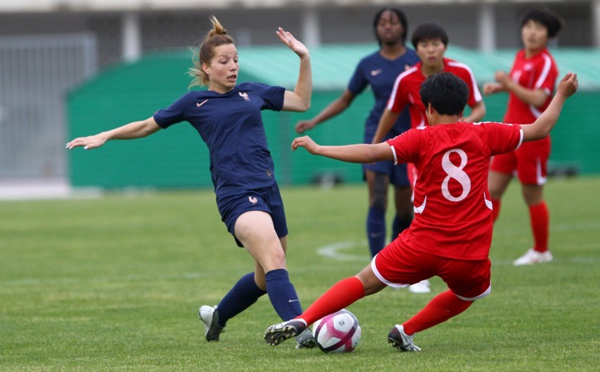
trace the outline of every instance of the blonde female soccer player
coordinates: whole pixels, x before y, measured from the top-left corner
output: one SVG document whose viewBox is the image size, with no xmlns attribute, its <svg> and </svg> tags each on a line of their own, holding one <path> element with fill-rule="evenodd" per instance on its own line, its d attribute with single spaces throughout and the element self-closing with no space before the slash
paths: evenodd
<svg viewBox="0 0 600 372">
<path fill-rule="evenodd" d="M 276 33 L 280 40 L 300 58 L 300 68 L 297 83 L 293 92 L 281 87 L 251 82 L 237 84 L 239 71 L 238 54 L 234 41 L 214 16 L 211 20 L 213 26 L 200 46 L 197 62 L 191 70 L 195 84 L 208 86 L 208 90 L 196 90 L 188 92 L 167 108 L 158 111 L 150 118 L 130 123 L 115 129 L 87 137 L 76 138 L 67 144 L 68 150 L 81 146 L 87 149 L 100 147 L 108 140 L 142 138 L 186 120 L 196 129 L 208 147 L 210 154 L 210 168 L 219 211 L 223 221 L 239 246 L 244 247 L 254 260 L 254 271 L 240 278 L 217 306 L 201 306 L 199 316 L 205 327 L 206 341 L 219 341 L 220 335 L 229 320 L 249 307 L 267 292 L 273 307 L 282 320 L 292 319 L 303 311 L 286 269 L 287 227 L 283 204 L 275 177 L 274 166 L 268 147 L 260 110 L 304 111 L 309 109 L 312 89 L 311 63 L 308 49 L 289 32 L 279 28 Z M 315 346 L 311 332 L 307 332 L 298 338 L 297 348 Z M 210 286 L 206 281 L 203 286 Z"/>
</svg>

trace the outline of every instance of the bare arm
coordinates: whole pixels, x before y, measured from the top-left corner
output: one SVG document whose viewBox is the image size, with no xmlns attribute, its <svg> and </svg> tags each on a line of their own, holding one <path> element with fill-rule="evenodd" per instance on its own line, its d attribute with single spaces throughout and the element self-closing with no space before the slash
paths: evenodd
<svg viewBox="0 0 600 372">
<path fill-rule="evenodd" d="M 543 106 L 546 101 L 548 97 L 543 89 L 529 89 L 522 86 L 516 82 L 511 79 L 509 75 L 502 71 L 497 71 L 495 75 L 495 79 L 502 87 L 502 89 L 511 92 L 516 95 L 519 99 L 526 103 L 534 106 L 539 107 Z"/>
<path fill-rule="evenodd" d="M 291 147 L 294 151 L 300 147 L 304 147 L 309 153 L 347 162 L 356 163 L 369 163 L 394 159 L 393 153 L 390 147 L 387 143 L 369 144 L 358 144 L 339 146 L 321 146 L 317 144 L 308 136 L 303 136 L 293 140 Z"/>
<path fill-rule="evenodd" d="M 483 86 L 483 91 L 484 95 L 489 95 L 494 94 L 500 92 L 505 92 L 508 90 L 502 86 L 502 85 L 495 82 L 488 82 L 490 83 L 485 83 Z"/>
<path fill-rule="evenodd" d="M 386 108 L 383 113 L 378 125 L 375 135 L 373 139 L 373 144 L 381 142 L 393 127 L 397 120 L 401 112 L 394 112 Z"/>
<path fill-rule="evenodd" d="M 309 120 L 305 120 L 299 121 L 296 125 L 295 129 L 297 133 L 302 133 L 313 128 L 317 125 L 333 117 L 346 110 L 351 104 L 356 96 L 350 90 L 346 89 L 341 96 L 332 102 L 316 116 Z"/>
<path fill-rule="evenodd" d="M 483 100 L 474 105 L 471 109 L 471 114 L 466 117 L 461 118 L 461 121 L 468 122 L 480 122 L 484 117 L 486 113 L 486 108 L 484 103 Z"/>
<path fill-rule="evenodd" d="M 282 110 L 287 111 L 293 111 L 302 112 L 308 110 L 310 106 L 312 90 L 312 74 L 310 58 L 310 54 L 306 46 L 295 38 L 290 32 L 284 31 L 280 26 L 276 33 L 279 38 L 283 42 L 300 57 L 300 65 L 298 79 L 294 91 L 285 91 L 284 96 L 284 101 Z"/>
<path fill-rule="evenodd" d="M 145 120 L 132 122 L 117 128 L 104 132 L 99 133 L 95 135 L 84 137 L 79 137 L 74 139 L 66 144 L 66 148 L 70 150 L 76 147 L 84 147 L 85 150 L 90 149 L 97 148 L 103 145 L 106 141 L 116 139 L 135 139 L 145 137 L 158 131 L 160 128 L 152 116 Z"/>
<path fill-rule="evenodd" d="M 529 141 L 541 139 L 548 135 L 556 123 L 559 117 L 565 101 L 577 91 L 578 85 L 577 75 L 570 72 L 565 75 L 565 76 L 559 83 L 556 94 L 548 107 L 534 123 L 526 125 L 521 125 L 524 137 L 522 141 Z"/>
</svg>

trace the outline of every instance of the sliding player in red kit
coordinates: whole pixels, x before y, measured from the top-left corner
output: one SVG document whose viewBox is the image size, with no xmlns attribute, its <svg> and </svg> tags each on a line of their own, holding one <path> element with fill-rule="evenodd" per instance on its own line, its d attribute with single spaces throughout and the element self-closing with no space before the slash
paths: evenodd
<svg viewBox="0 0 600 372">
<path fill-rule="evenodd" d="M 487 181 L 491 156 L 516 150 L 522 142 L 540 139 L 547 135 L 556 123 L 566 99 L 576 92 L 578 84 L 576 74 L 569 73 L 562 80 L 548 109 L 532 125 L 509 125 L 501 123 L 471 123 L 458 121 L 468 98 L 468 88 L 461 79 L 450 73 L 441 73 L 429 77 L 421 86 L 420 95 L 426 109 L 429 125 L 421 130 L 413 129 L 383 143 L 339 146 L 320 146 L 308 137 L 295 138 L 292 149 L 303 147 L 310 153 L 348 162 L 363 163 L 393 159 L 396 163 L 411 162 L 417 167 L 419 174 L 415 188 L 415 218 L 412 224 L 387 246 L 357 275 L 339 281 L 295 319 L 270 326 L 263 335 L 268 345 L 276 345 L 303 332 L 314 322 L 388 286 L 403 287 L 437 275 L 448 285 L 448 290 L 437 295 L 420 311 L 404 323 L 395 325 L 387 336 L 388 342 L 401 351 L 420 351 L 413 341 L 414 334 L 435 326 L 465 311 L 473 302 L 486 296 L 491 292 L 491 262 L 488 257 L 492 239 L 493 221 Z"/>
</svg>

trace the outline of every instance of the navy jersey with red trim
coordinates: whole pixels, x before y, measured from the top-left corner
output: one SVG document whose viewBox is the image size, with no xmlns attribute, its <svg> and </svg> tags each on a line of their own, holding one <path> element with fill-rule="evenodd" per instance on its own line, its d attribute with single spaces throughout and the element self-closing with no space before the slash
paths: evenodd
<svg viewBox="0 0 600 372">
<path fill-rule="evenodd" d="M 397 76 L 420 61 L 420 59 L 414 50 L 407 48 L 405 53 L 397 59 L 391 60 L 382 57 L 379 51 L 373 53 L 363 58 L 358 64 L 348 85 L 348 90 L 357 95 L 362 93 L 366 88 L 370 86 L 375 99 L 374 105 L 370 112 L 365 124 L 364 143 L 371 143 L 377 129 L 378 124 L 394 86 L 394 82 Z M 409 129 L 410 129 L 410 115 L 406 108 L 401 114 L 386 139 L 391 138 Z"/>
<path fill-rule="evenodd" d="M 520 126 L 497 123 L 459 123 L 441 124 L 420 129 L 412 129 L 386 142 L 391 146 L 396 162 L 409 162 L 415 164 L 418 171 L 418 177 L 414 189 L 414 207 L 415 217 L 409 228 L 398 237 L 415 249 L 448 258 L 467 260 L 480 260 L 488 257 L 492 236 L 491 200 L 488 189 L 488 173 L 491 156 L 512 151 L 519 147 L 522 141 L 522 132 Z"/>
<path fill-rule="evenodd" d="M 229 92 L 222 94 L 212 91 L 191 91 L 181 97 L 167 108 L 157 111 L 154 115 L 154 119 L 160 127 L 165 129 L 174 124 L 185 121 L 189 122 L 198 132 L 208 147 L 210 154 L 210 170 L 213 183 L 218 197 L 235 194 L 248 190 L 271 186 L 275 184 L 274 165 L 268 146 L 261 113 L 265 109 L 277 111 L 282 110 L 285 90 L 283 87 L 271 86 L 259 83 L 240 83 Z"/>
</svg>

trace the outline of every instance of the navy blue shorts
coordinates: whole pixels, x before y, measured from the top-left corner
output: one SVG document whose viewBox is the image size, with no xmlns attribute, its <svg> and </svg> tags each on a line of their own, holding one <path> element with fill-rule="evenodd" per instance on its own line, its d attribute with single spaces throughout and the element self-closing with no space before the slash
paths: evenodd
<svg viewBox="0 0 600 372">
<path fill-rule="evenodd" d="M 402 163 L 395 165 L 393 160 L 388 161 L 383 161 L 375 163 L 367 164 L 363 164 L 363 172 L 367 172 L 365 171 L 368 170 L 388 175 L 391 184 L 396 186 L 407 187 L 411 186 L 410 182 L 408 178 L 407 165 L 404 163 Z"/>
<path fill-rule="evenodd" d="M 275 230 L 279 238 L 284 237 L 288 235 L 288 231 L 283 202 L 278 186 L 275 184 L 271 187 L 252 190 L 247 190 L 238 195 L 225 197 L 221 199 L 218 198 L 218 208 L 223 221 L 226 225 L 229 232 L 234 238 L 238 247 L 244 247 L 241 243 L 235 236 L 235 224 L 239 216 L 244 213 L 250 211 L 263 211 L 270 214 L 274 225 Z"/>
</svg>

